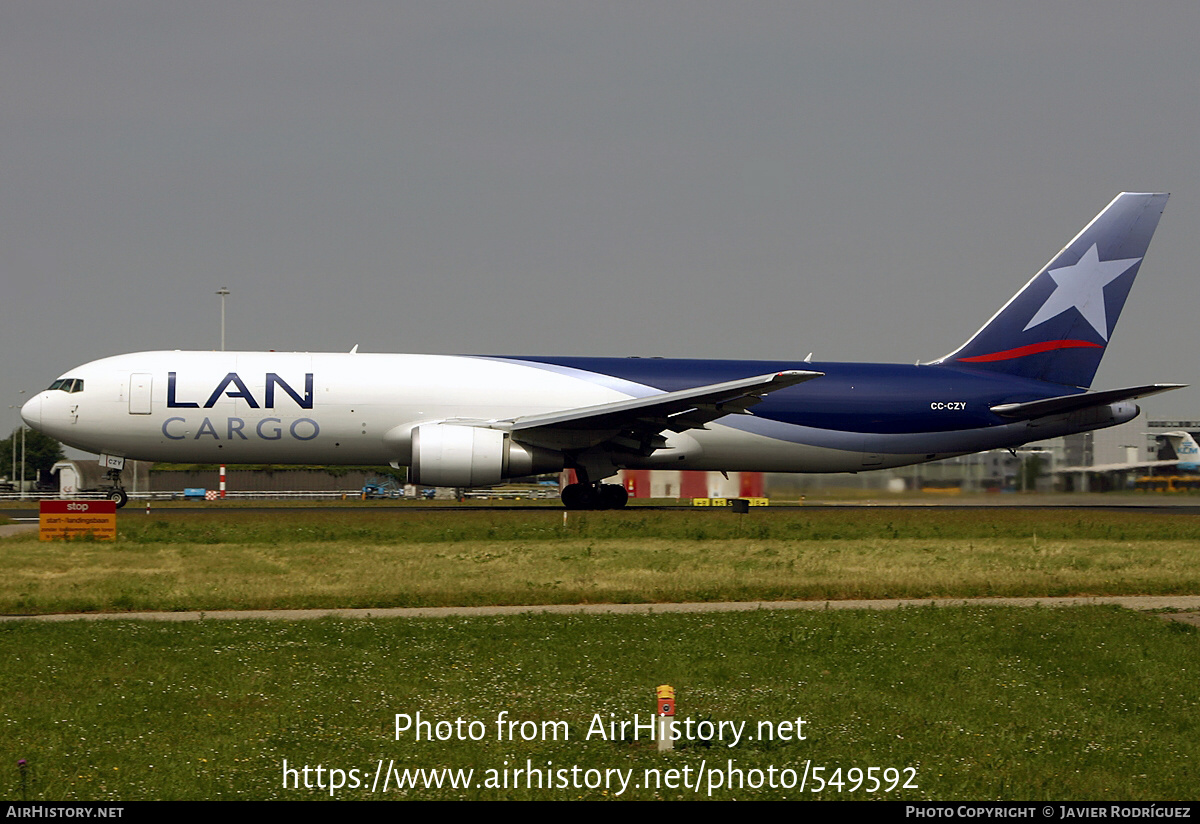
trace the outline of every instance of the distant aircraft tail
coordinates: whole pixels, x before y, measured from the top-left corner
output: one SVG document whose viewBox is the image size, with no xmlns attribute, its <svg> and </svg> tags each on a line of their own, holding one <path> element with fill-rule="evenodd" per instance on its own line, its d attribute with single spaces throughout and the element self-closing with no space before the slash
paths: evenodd
<svg viewBox="0 0 1200 824">
<path fill-rule="evenodd" d="M 1169 196 L 1165 193 L 1121 193 L 965 344 L 937 362 L 948 365 L 959 365 L 1082 388 L 1089 388 Z"/>
<path fill-rule="evenodd" d="M 1179 460 L 1178 468 L 1196 470 L 1200 461 L 1200 446 L 1189 432 L 1182 431 L 1163 432 L 1161 436 L 1168 444 L 1172 453 L 1164 455 L 1160 453 L 1160 458 L 1168 460 Z"/>
</svg>

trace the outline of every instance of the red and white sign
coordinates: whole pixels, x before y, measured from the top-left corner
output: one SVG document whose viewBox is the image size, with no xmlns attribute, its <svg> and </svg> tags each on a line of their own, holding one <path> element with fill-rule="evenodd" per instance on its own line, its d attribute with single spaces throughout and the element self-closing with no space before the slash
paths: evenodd
<svg viewBox="0 0 1200 824">
<path fill-rule="evenodd" d="M 98 540 L 116 540 L 116 501 L 45 500 L 40 503 L 39 536 L 41 540 L 73 538 L 89 535 Z"/>
</svg>

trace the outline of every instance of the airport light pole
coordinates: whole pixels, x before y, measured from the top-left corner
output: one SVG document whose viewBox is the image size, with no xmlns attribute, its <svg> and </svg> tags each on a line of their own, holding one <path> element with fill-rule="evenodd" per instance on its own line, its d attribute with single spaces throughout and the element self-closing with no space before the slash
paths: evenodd
<svg viewBox="0 0 1200 824">
<path fill-rule="evenodd" d="M 18 481 L 18 487 L 22 500 L 24 497 L 24 493 L 23 484 L 25 472 L 25 428 L 24 421 L 20 420 L 21 439 L 21 475 Z M 17 447 L 16 438 L 17 430 L 13 429 L 11 434 L 12 442 L 12 467 L 11 476 L 15 478 L 17 471 Z M 9 409 L 16 410 L 19 420 L 20 418 L 20 411 L 23 405 L 23 397 L 21 402 L 13 405 L 9 405 Z M 24 395 L 25 391 L 20 389 L 20 395 Z"/>
<path fill-rule="evenodd" d="M 221 351 L 225 351 L 225 298 L 231 293 L 227 287 L 223 286 L 215 293 L 221 297 L 221 328 L 220 347 Z"/>
<path fill-rule="evenodd" d="M 215 293 L 221 297 L 221 351 L 225 352 L 225 299 L 231 293 L 227 287 L 223 286 Z M 219 472 L 219 495 L 223 500 L 226 496 L 226 464 L 222 462 Z"/>
</svg>

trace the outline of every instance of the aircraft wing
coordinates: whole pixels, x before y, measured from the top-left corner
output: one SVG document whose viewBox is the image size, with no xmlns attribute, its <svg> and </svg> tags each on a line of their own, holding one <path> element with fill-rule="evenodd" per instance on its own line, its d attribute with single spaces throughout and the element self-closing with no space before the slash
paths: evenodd
<svg viewBox="0 0 1200 824">
<path fill-rule="evenodd" d="M 1146 469 L 1173 466 L 1177 466 L 1184 462 L 1180 460 L 1154 460 L 1136 462 L 1083 466 L 1075 466 L 1057 467 L 1052 472 L 1057 473 L 1096 472 L 1129 471 L 1140 469 Z"/>
<path fill-rule="evenodd" d="M 647 455 L 665 445 L 664 431 L 678 432 L 705 427 L 706 423 L 731 414 L 751 414 L 748 408 L 762 401 L 767 393 L 822 376 L 822 372 L 790 370 L 781 372 L 632 399 L 550 413 L 520 417 L 505 423 L 515 438 L 526 443 L 556 449 L 581 449 L 607 442 Z"/>
<path fill-rule="evenodd" d="M 1002 417 L 1014 419 L 1030 419 L 1073 412 L 1079 410 L 1148 396 L 1184 387 L 1184 384 L 1157 384 L 1095 392 L 1088 392 L 1020 403 L 1001 404 L 991 407 L 991 411 Z"/>
</svg>

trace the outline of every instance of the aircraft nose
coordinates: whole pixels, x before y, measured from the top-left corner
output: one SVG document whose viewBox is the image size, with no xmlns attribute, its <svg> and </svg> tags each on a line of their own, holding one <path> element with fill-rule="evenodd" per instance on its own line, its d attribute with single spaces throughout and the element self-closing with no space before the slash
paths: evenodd
<svg viewBox="0 0 1200 824">
<path fill-rule="evenodd" d="M 21 417 L 27 425 L 35 429 L 40 428 L 42 419 L 42 396 L 39 394 L 25 403 L 21 409 Z"/>
</svg>

